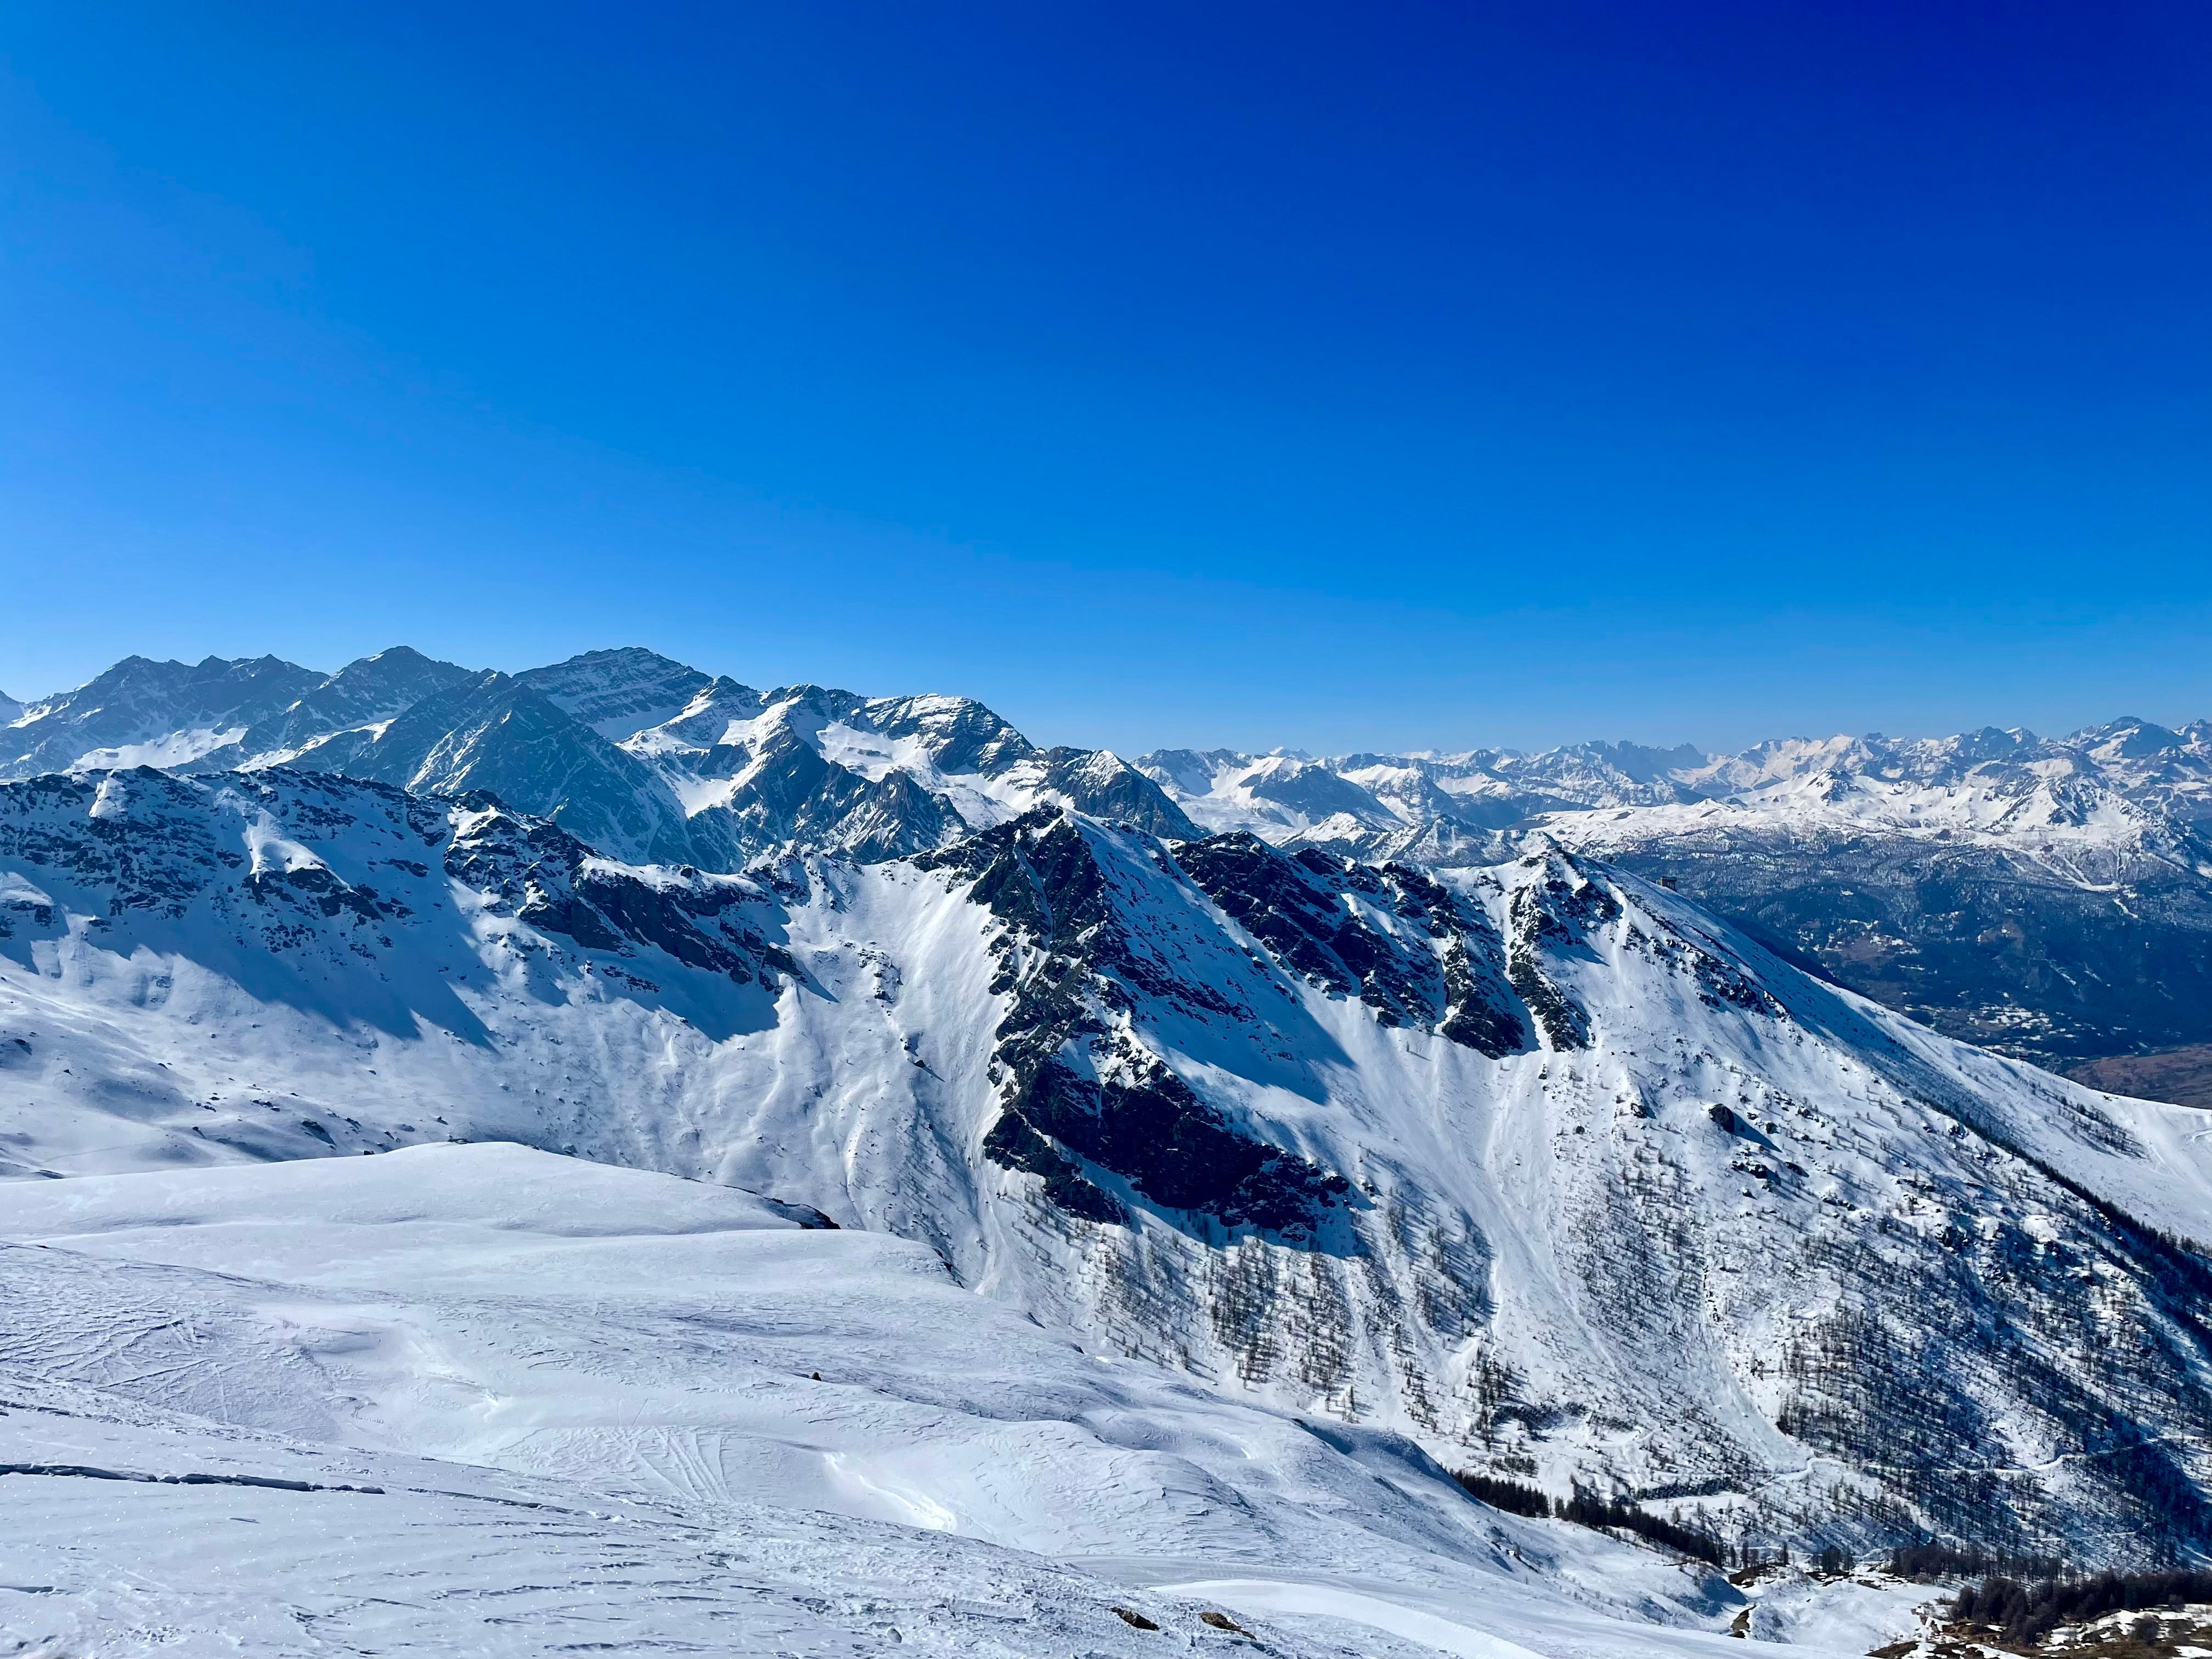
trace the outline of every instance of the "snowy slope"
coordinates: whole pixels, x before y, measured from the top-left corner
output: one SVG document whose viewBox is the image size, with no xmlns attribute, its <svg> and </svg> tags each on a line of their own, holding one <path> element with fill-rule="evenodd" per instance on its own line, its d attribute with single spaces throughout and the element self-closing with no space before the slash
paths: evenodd
<svg viewBox="0 0 2212 1659">
<path fill-rule="evenodd" d="M 397 1635 L 429 1650 L 515 1620 L 485 1651 L 550 1652 L 599 1625 L 642 1645 L 714 1632 L 714 1651 L 776 1650 L 798 1628 L 836 1646 L 920 1641 L 927 1650 L 1124 1651 L 1134 1634 L 1109 1608 L 1131 1606 L 1173 1632 L 1217 1640 L 1194 1613 L 1264 1595 L 1178 1595 L 1142 1587 L 1200 1571 L 1318 1591 L 1358 1584 L 1370 1630 L 1436 1607 L 1461 1632 L 1508 1626 L 1548 1653 L 1696 1650 L 1745 1602 L 1719 1579 L 1565 1525 L 1501 1516 L 1469 1500 L 1407 1445 L 1381 1434 L 1310 1430 L 1145 1365 L 1109 1359 L 958 1288 L 931 1252 L 887 1236 L 806 1228 L 751 1195 L 501 1146 L 422 1147 L 390 1156 L 57 1181 L 14 1189 L 0 1270 L 16 1319 L 0 1338 L 1 1463 L 50 1471 L 12 1480 L 0 1540 L 55 1586 L 21 1612 L 58 1634 L 101 1618 L 202 1627 L 240 1616 L 280 1653 Z M 313 1646 L 251 1602 L 294 1603 Z M 125 1595 L 99 1571 L 135 1547 Z M 1330 1651 L 1332 1644 L 1288 1637 L 1289 1651 Z M 194 1477 L 216 1501 L 161 1484 Z"/>
<path fill-rule="evenodd" d="M 1110 1609 L 1139 1600 L 1177 1632 L 1200 1630 L 1193 1603 L 1125 1593 L 1028 1556 L 787 1509 L 622 1504 L 551 1483 L 431 1462 L 328 1449 L 145 1411 L 122 1398 L 0 1374 L 10 1410 L 0 1421 L 0 1458 L 18 1468 L 57 1470 L 8 1478 L 0 1529 L 9 1581 L 0 1584 L 0 1627 L 15 1652 L 132 1656 L 410 1654 L 521 1659 L 602 1649 L 772 1655 L 955 1654 L 1137 1655 L 1158 1650 Z M 1360 1651 L 1270 1632 L 1292 1653 Z"/>
<path fill-rule="evenodd" d="M 1261 1404 L 1409 1435 L 1440 1462 L 1567 1490 L 1591 1483 L 1735 1540 L 1874 1546 L 1925 1530 L 2101 1555 L 2202 1533 L 2208 1405 L 2203 1263 L 2167 1236 L 2212 1237 L 2203 1115 L 2112 1099 L 1938 1037 L 1793 969 L 1675 896 L 1559 852 L 1480 871 L 1375 870 L 1233 835 L 1170 848 L 1136 830 L 1042 808 L 920 860 L 784 860 L 743 879 L 609 863 L 554 828 L 489 807 L 283 772 L 193 781 L 147 772 L 0 790 L 0 1146 L 17 1170 L 82 1174 L 495 1138 L 757 1189 L 927 1247 L 968 1289 Z"/>
</svg>

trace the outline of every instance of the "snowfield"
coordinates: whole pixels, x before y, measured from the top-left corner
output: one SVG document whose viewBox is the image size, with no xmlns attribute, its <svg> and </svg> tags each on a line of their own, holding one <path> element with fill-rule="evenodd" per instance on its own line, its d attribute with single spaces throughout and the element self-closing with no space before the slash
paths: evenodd
<svg viewBox="0 0 2212 1659">
<path fill-rule="evenodd" d="M 1501 1516 L 1468 1500 L 1404 1441 L 1338 1427 L 1317 1432 L 1145 1365 L 1109 1358 L 958 1287 L 927 1249 L 888 1237 L 806 1227 L 753 1195 L 501 1145 L 21 1184 L 9 1188 L 0 1278 L 12 1316 L 0 1341 L 1 1626 L 23 1651 L 541 1654 L 601 1644 L 725 1652 L 1150 1653 L 1236 1640 L 1195 1616 L 1223 1607 L 1283 1652 L 1374 1651 L 1376 1631 L 1451 1652 L 1622 1654 L 1702 1650 L 1741 1601 L 1715 1578 L 1574 1528 Z M 1119 1604 L 1164 1627 L 1141 1632 L 1110 1611 Z"/>
</svg>

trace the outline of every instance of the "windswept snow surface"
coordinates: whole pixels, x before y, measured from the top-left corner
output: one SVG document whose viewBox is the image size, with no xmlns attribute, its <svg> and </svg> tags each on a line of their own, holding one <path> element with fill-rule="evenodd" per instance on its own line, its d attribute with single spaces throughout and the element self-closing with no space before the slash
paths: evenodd
<svg viewBox="0 0 2212 1659">
<path fill-rule="evenodd" d="M 889 1236 L 824 1229 L 752 1194 L 501 1145 L 422 1146 L 388 1155 L 66 1179 L 9 1188 L 0 1281 L 11 1316 L 0 1336 L 0 1631 L 46 1652 L 556 1653 L 589 1644 L 747 1652 L 1146 1653 L 1230 1639 L 1194 1616 L 1224 1603 L 1284 1652 L 1375 1651 L 1343 1620 L 1429 1643 L 1441 1604 L 1467 1632 L 1502 1619 L 1540 1653 L 1611 1655 L 1691 1650 L 1741 1603 L 1721 1582 L 1576 1528 L 1503 1517 L 1468 1500 L 1410 1446 L 1387 1435 L 1310 1429 L 1152 1367 L 1109 1357 L 960 1288 L 929 1249 Z M 1196 1568 L 1213 1577 L 1364 1587 L 1253 1616 L 1263 1595 L 1158 1587 Z M 1148 1644 L 1116 1604 L 1165 1626 Z"/>
</svg>

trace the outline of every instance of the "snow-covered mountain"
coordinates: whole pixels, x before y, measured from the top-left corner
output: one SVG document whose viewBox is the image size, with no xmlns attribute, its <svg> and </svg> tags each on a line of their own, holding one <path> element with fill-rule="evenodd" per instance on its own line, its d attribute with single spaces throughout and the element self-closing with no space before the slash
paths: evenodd
<svg viewBox="0 0 2212 1659">
<path fill-rule="evenodd" d="M 740 858 L 792 844 L 843 851 L 866 860 L 926 851 L 1049 801 L 1128 822 L 1152 833 L 1181 838 L 1197 832 L 1150 781 L 1107 750 L 1039 749 L 991 710 L 971 699 L 939 696 L 873 699 L 809 685 L 760 692 L 721 678 L 702 687 L 674 717 L 624 736 L 621 746 L 668 780 L 702 836 L 712 836 Z"/>
<path fill-rule="evenodd" d="M 210 656 L 195 665 L 132 656 L 77 689 L 29 704 L 0 724 L 0 777 L 24 777 L 76 766 L 181 766 L 239 738 L 258 722 L 275 715 L 313 690 L 325 677 L 273 657 L 232 660 Z"/>
<path fill-rule="evenodd" d="M 475 678 L 469 671 L 400 646 L 348 664 L 275 715 L 255 723 L 234 743 L 198 757 L 196 769 L 228 769 L 240 766 L 293 763 L 304 753 L 344 739 L 369 739 L 388 722 L 429 696 L 454 690 Z"/>
<path fill-rule="evenodd" d="M 2048 854 L 2071 872 L 2094 875 L 2096 861 L 2120 845 L 2203 860 L 2202 832 L 2212 823 L 2212 722 L 2197 721 L 2178 732 L 2127 718 L 2057 739 L 2042 739 L 2017 728 L 1922 740 L 1848 738 L 1767 742 L 1734 757 L 1596 742 L 1530 754 L 1482 750 L 1454 756 L 1354 754 L 1323 759 L 1284 751 L 1259 757 L 1231 750 L 1159 750 L 1135 763 L 1209 829 L 1245 829 L 1274 841 L 1357 841 L 1368 854 L 1398 855 L 1419 846 L 1421 833 L 1443 825 L 1462 833 L 1516 828 L 1558 814 L 1689 806 L 1722 800 L 1784 817 L 1836 815 L 1869 828 L 1971 839 Z"/>
<path fill-rule="evenodd" d="M 427 696 L 387 722 L 309 747 L 291 764 L 397 785 L 417 793 L 452 796 L 481 793 L 556 819 L 597 847 L 627 858 L 684 862 L 701 852 L 678 801 L 655 773 L 516 678 L 493 672 Z M 701 860 L 723 869 L 733 863 L 714 848 Z"/>
<path fill-rule="evenodd" d="M 763 854 L 794 846 L 885 859 L 933 848 L 1049 801 L 1178 837 L 1197 832 L 1150 780 L 1106 750 L 1037 747 L 979 702 L 947 696 L 877 698 L 807 685 L 762 692 L 637 648 L 597 651 L 519 674 L 477 673 L 397 647 L 323 677 L 285 664 L 208 661 L 193 669 L 131 659 L 85 686 L 33 708 L 4 731 L 0 779 L 147 764 L 198 772 L 286 766 L 390 782 L 424 794 L 491 793 L 517 810 L 552 817 L 611 855 L 733 869 Z"/>
<path fill-rule="evenodd" d="M 1279 844 L 1450 866 L 1488 864 L 1519 849 L 1531 837 L 1586 850 L 1677 885 L 1850 987 L 1957 1035 L 2053 1064 L 2212 1040 L 2212 722 L 2171 731 L 2129 718 L 2057 739 L 1996 729 L 1928 741 L 1844 738 L 1767 743 L 1733 757 L 1593 743 L 1532 755 L 1485 750 L 1455 756 L 1249 756 L 1230 751 L 1160 750 L 1136 762 L 1188 815 L 1212 830 L 1244 829 Z"/>
<path fill-rule="evenodd" d="M 147 763 L 193 772 L 283 765 L 386 781 L 422 793 L 490 793 L 516 810 L 554 818 L 611 857 L 730 870 L 783 848 L 838 851 L 867 861 L 923 854 L 1048 802 L 1176 839 L 1231 829 L 1369 860 L 1472 868 L 1513 857 L 1534 833 L 1672 883 L 1807 966 L 1945 1031 L 2088 1079 L 2128 1074 L 2193 1103 L 2212 1034 L 2212 725 L 2172 731 L 2127 719 L 2053 740 L 1996 728 L 1940 739 L 1788 739 L 1731 755 L 1594 743 L 1529 755 L 1486 750 L 1450 756 L 1160 750 L 1132 765 L 1103 750 L 1038 748 L 985 706 L 956 696 L 873 698 L 806 684 L 762 691 L 635 647 L 592 652 L 515 675 L 474 672 L 398 647 L 324 677 L 273 660 L 157 665 L 135 659 L 0 726 L 0 778 Z"/>
<path fill-rule="evenodd" d="M 1253 1407 L 1407 1437 L 1438 1463 L 1567 1491 L 1590 1485 L 1735 1541 L 1874 1545 L 1927 1532 L 2098 1558 L 2212 1543 L 2212 1333 L 2203 1322 L 2212 1198 L 2202 1114 L 2106 1097 L 1942 1038 L 1796 969 L 1678 896 L 1559 848 L 1482 868 L 1373 867 L 1234 832 L 1170 845 L 1133 824 L 1043 805 L 908 859 L 785 854 L 736 876 L 609 860 L 562 829 L 474 796 L 436 799 L 339 776 L 276 769 L 202 777 L 137 769 L 0 787 L 0 1124 L 16 1172 L 72 1176 L 495 1139 L 752 1189 L 926 1248 L 965 1286 L 1109 1352 L 1187 1374 Z M 898 715 L 845 726 L 889 745 Z"/>
</svg>

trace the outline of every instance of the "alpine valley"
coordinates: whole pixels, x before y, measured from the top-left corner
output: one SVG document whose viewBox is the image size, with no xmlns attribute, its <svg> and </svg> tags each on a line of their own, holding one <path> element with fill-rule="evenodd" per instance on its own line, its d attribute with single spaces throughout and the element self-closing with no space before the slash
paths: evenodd
<svg viewBox="0 0 2212 1659">
<path fill-rule="evenodd" d="M 2212 1115 L 2189 1103 L 2189 1048 L 2212 1042 L 2212 726 L 1770 744 L 1735 757 L 1616 745 L 1446 757 L 1042 749 L 973 700 L 750 687 L 630 648 L 507 676 L 398 648 L 325 676 L 279 661 L 125 662 L 76 690 L 0 713 L 0 1237 L 10 1317 L 0 1329 L 0 1652 L 348 1652 L 1133 1653 L 1238 1644 L 1286 1654 L 1620 1655 L 1712 1650 L 1733 1634 L 1851 1654 L 1914 1636 L 1927 1591 L 1870 1567 L 1917 1540 L 2100 1566 L 2212 1556 Z M 1829 1569 L 1721 1572 L 1784 1553 Z M 2130 1098 L 2057 1072 L 2173 1094 Z"/>
</svg>

